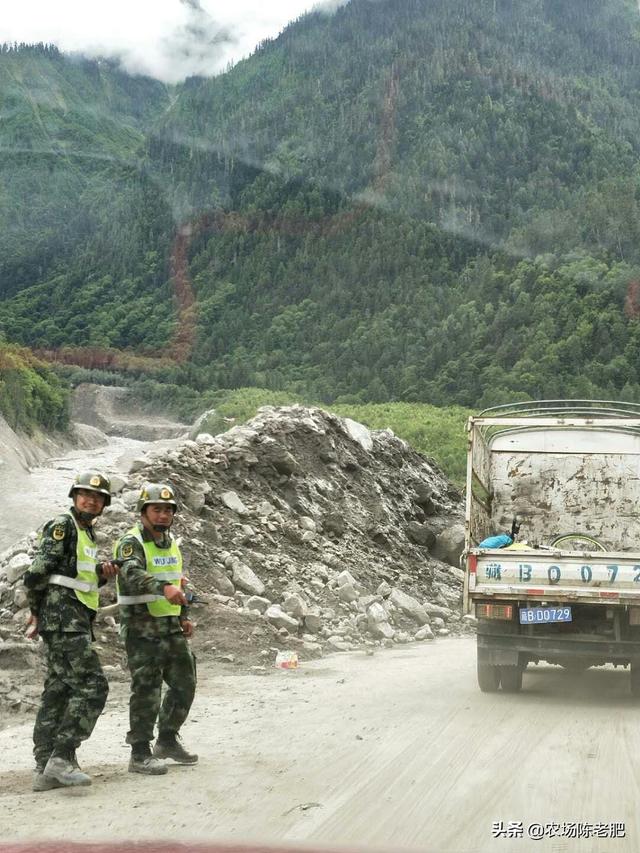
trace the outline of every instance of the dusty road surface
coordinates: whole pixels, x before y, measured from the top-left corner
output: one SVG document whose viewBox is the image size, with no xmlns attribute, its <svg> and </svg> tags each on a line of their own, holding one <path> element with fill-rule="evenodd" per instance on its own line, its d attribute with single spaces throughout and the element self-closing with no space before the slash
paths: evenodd
<svg viewBox="0 0 640 853">
<path fill-rule="evenodd" d="M 638 803 L 640 799 L 640 710 L 629 696 L 626 672 L 597 668 L 577 677 L 552 666 L 527 670 L 523 694 L 483 694 L 476 688 L 474 639 L 445 639 L 435 643 L 377 652 L 372 658 L 360 653 L 336 655 L 306 665 L 298 671 L 273 671 L 269 676 L 228 674 L 201 661 L 199 689 L 191 719 L 184 728 L 185 742 L 201 754 L 196 767 L 172 767 L 165 777 L 147 778 L 126 773 L 126 683 L 113 684 L 107 708 L 91 740 L 80 749 L 80 762 L 95 778 L 91 788 L 31 793 L 30 721 L 10 724 L 0 732 L 0 821 L 3 842 L 38 839 L 105 840 L 259 841 L 397 851 L 426 850 L 442 853 L 492 851 L 638 851 Z M 625 823 L 626 838 L 526 838 L 528 825 L 552 823 Z M 522 821 L 525 838 L 493 838 L 492 822 Z"/>
</svg>

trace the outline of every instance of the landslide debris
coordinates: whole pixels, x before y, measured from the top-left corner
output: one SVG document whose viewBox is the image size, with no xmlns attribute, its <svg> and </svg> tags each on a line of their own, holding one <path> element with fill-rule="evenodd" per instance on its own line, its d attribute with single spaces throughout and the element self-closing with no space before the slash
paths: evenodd
<svg viewBox="0 0 640 853">
<path fill-rule="evenodd" d="M 424 458 L 390 430 L 371 431 L 360 424 L 316 408 L 299 406 L 262 408 L 253 420 L 215 436 L 203 433 L 171 450 L 155 451 L 133 461 L 128 478 L 114 476 L 115 497 L 100 522 L 97 534 L 103 558 L 110 554 L 113 541 L 134 522 L 136 493 L 145 481 L 170 481 L 182 500 L 173 530 L 182 540 L 186 569 L 195 598 L 191 617 L 198 623 L 194 645 L 198 656 L 267 673 L 279 649 L 295 650 L 302 660 L 329 652 L 432 640 L 453 632 L 472 629 L 460 616 L 463 572 L 457 567 L 464 540 L 461 495 L 430 459 Z M 37 536 L 35 532 L 0 555 L 0 704 L 20 707 L 16 671 L 39 659 L 38 645 L 22 640 L 27 613 L 25 592 L 20 579 L 29 564 Z M 118 630 L 114 588 L 110 585 L 101 591 L 103 608 L 96 619 L 97 646 L 112 678 L 125 677 L 122 649 L 117 641 Z"/>
</svg>

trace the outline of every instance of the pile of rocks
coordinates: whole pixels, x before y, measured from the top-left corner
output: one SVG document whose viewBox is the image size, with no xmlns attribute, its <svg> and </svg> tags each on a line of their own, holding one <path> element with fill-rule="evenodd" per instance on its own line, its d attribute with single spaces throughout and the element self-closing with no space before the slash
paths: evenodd
<svg viewBox="0 0 640 853">
<path fill-rule="evenodd" d="M 258 666 L 268 664 L 278 648 L 296 649 L 302 657 L 337 650 L 429 640 L 468 628 L 460 613 L 463 574 L 458 565 L 464 537 L 461 496 L 432 461 L 422 457 L 390 430 L 370 431 L 365 426 L 315 408 L 295 406 L 278 408 L 264 407 L 252 421 L 218 435 L 201 434 L 170 451 L 155 451 L 133 462 L 128 478 L 114 477 L 115 497 L 100 522 L 97 536 L 105 558 L 114 542 L 135 520 L 135 502 L 140 486 L 147 481 L 168 481 L 176 487 L 182 505 L 173 530 L 181 539 L 188 573 L 197 598 L 193 616 L 199 624 L 199 645 L 215 658 Z M 19 580 L 30 561 L 36 542 L 35 532 L 0 555 L 0 625 L 22 632 L 27 614 L 25 592 Z M 105 642 L 118 628 L 102 618 L 100 639 Z M 103 590 L 105 606 L 116 600 L 111 585 Z"/>
</svg>

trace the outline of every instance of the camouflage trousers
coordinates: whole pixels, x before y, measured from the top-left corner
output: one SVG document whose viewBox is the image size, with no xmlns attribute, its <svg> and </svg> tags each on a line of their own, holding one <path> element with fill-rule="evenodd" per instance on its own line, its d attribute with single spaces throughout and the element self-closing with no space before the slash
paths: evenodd
<svg viewBox="0 0 640 853">
<path fill-rule="evenodd" d="M 130 730 L 125 741 L 131 744 L 152 741 L 154 734 L 154 727 L 157 719 L 159 735 L 168 736 L 177 733 L 187 717 L 194 697 L 196 684 L 196 668 L 195 659 L 184 636 L 178 633 L 150 639 L 129 634 L 126 639 L 128 663 L 131 675 L 130 718 Z M 168 688 L 162 700 L 163 680 Z"/>
<path fill-rule="evenodd" d="M 42 635 L 45 646 L 47 671 L 40 706 L 33 731 L 34 755 L 37 765 L 44 765 L 52 754 L 64 755 L 76 749 L 82 741 L 89 737 L 105 705 L 109 687 L 96 652 L 92 648 L 90 635 L 82 633 L 47 632 Z"/>
</svg>

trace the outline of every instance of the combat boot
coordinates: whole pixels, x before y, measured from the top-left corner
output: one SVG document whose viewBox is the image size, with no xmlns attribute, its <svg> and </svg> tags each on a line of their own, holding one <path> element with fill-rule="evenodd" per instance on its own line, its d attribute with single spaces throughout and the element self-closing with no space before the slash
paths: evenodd
<svg viewBox="0 0 640 853">
<path fill-rule="evenodd" d="M 55 780 L 65 787 L 78 786 L 88 786 L 93 783 L 89 775 L 83 772 L 68 758 L 57 756 L 52 756 L 47 763 L 42 774 L 47 780 Z"/>
<path fill-rule="evenodd" d="M 163 775 L 168 772 L 168 768 L 166 764 L 157 757 L 152 756 L 148 743 L 142 744 L 135 744 L 129 761 L 128 772 L 137 773 L 148 775 Z"/>
<path fill-rule="evenodd" d="M 44 776 L 44 765 L 38 765 L 35 771 L 32 786 L 32 790 L 35 792 L 41 792 L 63 787 L 64 787 L 57 779 Z"/>
<path fill-rule="evenodd" d="M 166 735 L 159 735 L 155 745 L 153 753 L 156 758 L 171 758 L 177 763 L 186 765 L 197 764 L 199 755 L 188 752 L 184 747 L 176 734 Z"/>
</svg>

